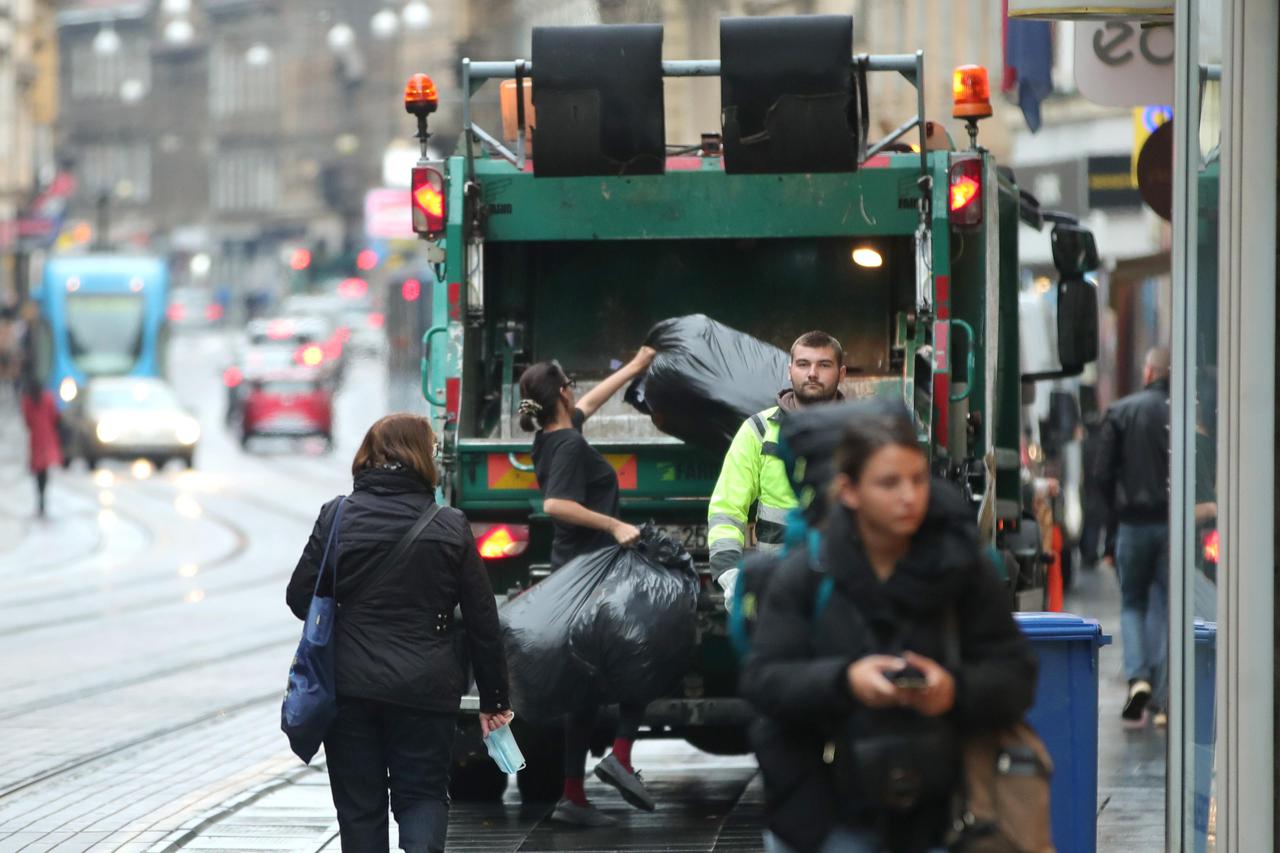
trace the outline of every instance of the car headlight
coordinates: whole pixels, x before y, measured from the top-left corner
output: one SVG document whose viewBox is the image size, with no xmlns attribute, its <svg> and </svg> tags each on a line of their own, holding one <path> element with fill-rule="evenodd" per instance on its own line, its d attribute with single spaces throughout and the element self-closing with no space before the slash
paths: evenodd
<svg viewBox="0 0 1280 853">
<path fill-rule="evenodd" d="M 78 388 L 77 384 L 73 378 L 68 376 L 63 379 L 59 387 L 59 395 L 63 402 L 68 403 L 73 402 L 78 393 Z"/>
<path fill-rule="evenodd" d="M 193 418 L 185 417 L 178 424 L 176 431 L 176 437 L 181 444 L 190 446 L 196 444 L 201 435 L 201 430 L 197 421 Z"/>
<path fill-rule="evenodd" d="M 95 430 L 98 440 L 104 443 L 112 443 L 116 441 L 120 438 L 121 430 L 121 426 L 118 421 L 110 418 L 107 418 L 100 421 Z"/>
</svg>

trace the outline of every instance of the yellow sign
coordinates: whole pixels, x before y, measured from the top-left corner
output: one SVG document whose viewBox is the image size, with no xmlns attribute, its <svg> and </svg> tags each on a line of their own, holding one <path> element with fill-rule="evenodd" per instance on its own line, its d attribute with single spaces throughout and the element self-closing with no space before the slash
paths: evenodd
<svg viewBox="0 0 1280 853">
<path fill-rule="evenodd" d="M 1147 140 L 1156 129 L 1167 122 L 1172 120 L 1172 108 L 1165 106 L 1146 106 L 1133 108 L 1132 112 L 1133 116 L 1134 138 L 1131 154 L 1131 185 L 1137 187 L 1137 167 L 1139 156 Z"/>
</svg>

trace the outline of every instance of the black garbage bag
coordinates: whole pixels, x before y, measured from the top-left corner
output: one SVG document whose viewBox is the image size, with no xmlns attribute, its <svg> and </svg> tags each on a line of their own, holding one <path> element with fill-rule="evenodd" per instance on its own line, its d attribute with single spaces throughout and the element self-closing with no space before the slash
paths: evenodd
<svg viewBox="0 0 1280 853">
<path fill-rule="evenodd" d="M 876 398 L 817 406 L 790 413 L 781 423 L 779 437 L 779 452 L 807 523 L 811 525 L 819 522 L 825 514 L 828 487 L 835 473 L 835 454 L 847 423 L 861 417 L 910 416 L 903 402 Z"/>
<path fill-rule="evenodd" d="M 687 672 L 695 646 L 698 579 L 690 554 L 650 524 L 643 527 L 641 541 L 633 548 L 611 547 L 576 558 L 501 609 L 514 711 L 533 722 L 547 722 L 591 703 L 648 702 L 667 694 Z"/>
<path fill-rule="evenodd" d="M 775 404 L 778 392 L 789 385 L 787 352 L 697 313 L 660 322 L 650 332 L 644 343 L 658 351 L 647 372 L 628 387 L 626 401 L 651 417 L 655 425 L 665 433 L 719 453 L 725 452 L 745 419 Z"/>
</svg>

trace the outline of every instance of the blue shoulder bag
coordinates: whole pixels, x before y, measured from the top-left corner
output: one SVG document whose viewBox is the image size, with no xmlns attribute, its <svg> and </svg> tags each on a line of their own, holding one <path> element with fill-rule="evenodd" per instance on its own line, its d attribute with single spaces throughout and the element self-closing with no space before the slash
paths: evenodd
<svg viewBox="0 0 1280 853">
<path fill-rule="evenodd" d="M 340 498 L 330 527 L 317 576 L 315 589 L 299 644 L 289 671 L 287 691 L 282 706 L 281 727 L 288 737 L 293 750 L 305 763 L 309 763 L 319 749 L 326 733 L 337 713 L 336 678 L 334 631 L 336 612 L 337 554 L 334 550 L 331 595 L 322 596 L 321 591 L 329 555 L 335 544 L 346 496 Z"/>
<path fill-rule="evenodd" d="M 293 751 L 308 765 L 318 750 L 337 713 L 336 673 L 334 631 L 336 617 L 337 553 L 334 549 L 345 499 L 341 497 L 329 529 L 303 634 L 289 672 L 287 691 L 282 707 L 282 729 L 289 738 Z M 404 556 L 417 538 L 431 523 L 440 511 L 440 504 L 432 502 L 388 554 L 368 575 L 376 576 L 384 566 L 393 565 Z M 330 550 L 334 553 L 331 593 L 327 598 L 320 596 Z"/>
</svg>

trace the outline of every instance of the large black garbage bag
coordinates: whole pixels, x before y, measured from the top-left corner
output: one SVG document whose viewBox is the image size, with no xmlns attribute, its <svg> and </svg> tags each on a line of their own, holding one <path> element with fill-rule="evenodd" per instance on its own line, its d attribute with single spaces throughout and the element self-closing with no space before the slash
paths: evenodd
<svg viewBox="0 0 1280 853">
<path fill-rule="evenodd" d="M 835 454 L 846 426 L 857 418 L 910 417 L 903 402 L 884 399 L 864 399 L 855 401 L 816 406 L 789 413 L 780 426 L 779 452 L 807 522 L 813 525 L 822 519 L 829 485 L 835 473 Z"/>
<path fill-rule="evenodd" d="M 647 702 L 662 697 L 678 684 L 690 664 L 695 643 L 698 579 L 691 557 L 677 544 L 646 524 L 639 544 L 632 548 L 609 548 L 578 557 L 501 609 L 514 710 L 528 720 L 546 722 L 583 707 L 586 703 Z"/>
<path fill-rule="evenodd" d="M 647 373 L 631 384 L 625 400 L 649 416 L 660 430 L 687 442 L 721 453 L 727 450 L 736 432 L 747 418 L 775 404 L 778 391 L 789 386 L 787 353 L 773 346 L 700 314 L 663 320 L 652 328 L 645 343 L 658 351 Z"/>
</svg>

